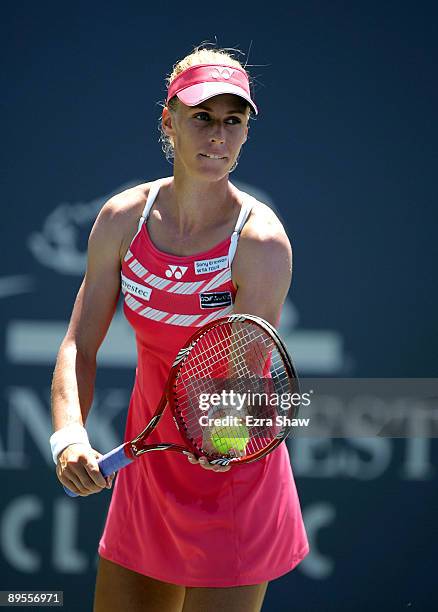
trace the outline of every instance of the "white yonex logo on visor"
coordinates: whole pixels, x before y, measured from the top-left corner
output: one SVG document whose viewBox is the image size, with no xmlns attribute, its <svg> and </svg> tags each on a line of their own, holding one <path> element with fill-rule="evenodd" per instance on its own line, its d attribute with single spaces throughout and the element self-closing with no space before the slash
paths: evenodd
<svg viewBox="0 0 438 612">
<path fill-rule="evenodd" d="M 187 266 L 182 266 L 168 265 L 168 269 L 165 272 L 166 277 L 169 278 L 174 277 L 179 280 L 184 275 L 188 268 Z"/>
<path fill-rule="evenodd" d="M 227 68 L 217 67 L 211 73 L 211 77 L 217 79 L 224 79 L 226 80 L 230 79 L 235 70 Z"/>
</svg>

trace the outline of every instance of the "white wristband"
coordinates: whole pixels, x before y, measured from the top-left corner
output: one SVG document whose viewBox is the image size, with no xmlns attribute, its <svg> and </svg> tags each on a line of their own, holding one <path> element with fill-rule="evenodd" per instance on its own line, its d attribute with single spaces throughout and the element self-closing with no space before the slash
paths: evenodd
<svg viewBox="0 0 438 612">
<path fill-rule="evenodd" d="M 56 466 L 59 454 L 66 448 L 72 444 L 82 444 L 91 447 L 86 430 L 78 423 L 72 423 L 56 431 L 50 438 L 50 443 L 53 460 Z"/>
</svg>

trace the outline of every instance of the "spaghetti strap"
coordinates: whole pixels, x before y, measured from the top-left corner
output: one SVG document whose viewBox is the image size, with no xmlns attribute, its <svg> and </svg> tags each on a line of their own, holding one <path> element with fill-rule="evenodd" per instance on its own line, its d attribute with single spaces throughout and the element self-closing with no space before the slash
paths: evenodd
<svg viewBox="0 0 438 612">
<path fill-rule="evenodd" d="M 249 216 L 253 207 L 255 199 L 248 194 L 244 193 L 242 200 L 242 205 L 239 216 L 237 220 L 235 228 L 231 237 L 229 250 L 228 253 L 228 264 L 230 268 L 237 248 L 238 240 L 243 227 Z"/>
<path fill-rule="evenodd" d="M 153 204 L 157 196 L 162 184 L 162 179 L 157 179 L 159 180 L 154 181 L 151 185 L 146 203 L 139 221 L 138 228 L 139 232 L 143 224 L 147 219 Z"/>
<path fill-rule="evenodd" d="M 254 203 L 254 198 L 248 194 L 244 193 L 242 200 L 242 205 L 239 216 L 237 220 L 234 232 L 240 233 L 253 207 Z"/>
</svg>

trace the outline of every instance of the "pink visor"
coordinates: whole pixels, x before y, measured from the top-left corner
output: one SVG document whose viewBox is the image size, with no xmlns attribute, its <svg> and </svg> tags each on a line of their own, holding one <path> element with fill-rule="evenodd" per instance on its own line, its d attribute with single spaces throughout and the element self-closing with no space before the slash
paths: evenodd
<svg viewBox="0 0 438 612">
<path fill-rule="evenodd" d="M 224 94 L 234 94 L 246 100 L 251 106 L 255 114 L 258 114 L 258 110 L 251 97 L 248 76 L 244 70 L 234 66 L 230 66 L 213 64 L 204 64 L 190 67 L 178 75 L 171 83 L 168 91 L 167 102 L 176 95 L 182 103 L 188 106 L 195 106 L 208 99 L 217 95 Z"/>
</svg>

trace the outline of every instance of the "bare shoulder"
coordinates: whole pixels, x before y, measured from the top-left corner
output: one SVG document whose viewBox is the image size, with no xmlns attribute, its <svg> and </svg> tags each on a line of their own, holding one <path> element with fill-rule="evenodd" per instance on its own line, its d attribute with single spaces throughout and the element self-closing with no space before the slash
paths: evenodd
<svg viewBox="0 0 438 612">
<path fill-rule="evenodd" d="M 275 262 L 278 258 L 291 262 L 292 254 L 291 244 L 284 227 L 281 221 L 272 209 L 267 205 L 255 199 L 254 204 L 249 217 L 242 231 L 239 241 L 239 248 L 242 259 L 246 260 L 254 258 L 257 262 L 264 261 L 267 257 Z"/>
<path fill-rule="evenodd" d="M 113 196 L 105 202 L 99 213 L 97 220 L 100 223 L 104 223 L 108 225 L 112 223 L 117 226 L 116 229 L 120 228 L 120 224 L 128 223 L 131 218 L 135 216 L 139 217 L 148 195 L 150 184 L 146 183 L 125 190 Z"/>
<path fill-rule="evenodd" d="M 90 235 L 90 243 L 95 241 L 104 243 L 112 246 L 112 248 L 117 248 L 120 254 L 127 249 L 136 231 L 137 225 L 147 199 L 151 183 L 145 183 L 125 190 L 111 197 L 103 206 L 98 215 Z"/>
</svg>

